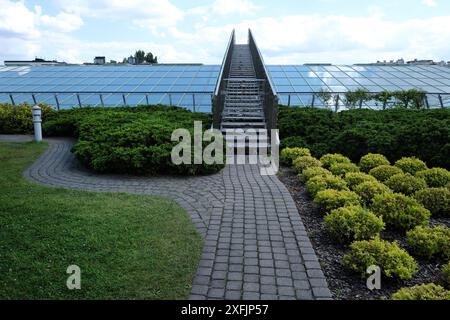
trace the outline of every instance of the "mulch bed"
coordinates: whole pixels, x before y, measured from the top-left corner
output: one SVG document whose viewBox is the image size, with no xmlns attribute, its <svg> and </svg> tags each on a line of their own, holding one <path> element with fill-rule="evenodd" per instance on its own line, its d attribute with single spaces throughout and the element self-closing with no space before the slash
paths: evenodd
<svg viewBox="0 0 450 320">
<path fill-rule="evenodd" d="M 433 261 L 433 263 L 415 258 L 419 266 L 419 270 L 411 280 L 403 282 L 382 278 L 381 290 L 370 291 L 366 285 L 366 279 L 362 279 L 359 275 L 346 270 L 341 263 L 343 257 L 349 248 L 339 244 L 330 237 L 323 226 L 323 215 L 318 210 L 312 199 L 292 169 L 284 167 L 280 169 L 279 178 L 285 185 L 288 189 L 297 205 L 301 217 L 319 259 L 327 280 L 334 299 L 351 300 L 377 300 L 383 297 L 388 298 L 393 293 L 403 287 L 408 287 L 420 284 L 432 282 L 443 285 L 440 270 L 444 261 Z M 390 241 L 397 240 L 402 247 L 405 248 L 406 238 L 405 234 L 396 232 L 386 231 L 381 234 L 382 238 Z M 450 219 L 440 218 L 432 218 L 431 225 L 443 225 L 450 226 Z"/>
</svg>

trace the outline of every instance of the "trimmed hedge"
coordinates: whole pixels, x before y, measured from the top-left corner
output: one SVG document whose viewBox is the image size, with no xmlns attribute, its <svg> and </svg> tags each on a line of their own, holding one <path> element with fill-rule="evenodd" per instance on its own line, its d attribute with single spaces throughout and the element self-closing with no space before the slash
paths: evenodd
<svg viewBox="0 0 450 320">
<path fill-rule="evenodd" d="M 278 122 L 282 143 L 288 139 L 290 147 L 304 147 L 309 148 L 314 156 L 320 157 L 328 153 L 341 153 L 356 162 L 369 153 L 384 154 L 392 164 L 403 157 L 415 156 L 423 160 L 431 166 L 450 169 L 450 141 L 450 109 L 418 110 L 392 109 L 380 111 L 366 109 L 337 112 L 315 108 L 296 108 L 280 107 Z M 299 142 L 298 146 L 295 141 Z"/>
<path fill-rule="evenodd" d="M 430 211 L 433 216 L 443 215 L 444 216 L 450 216 L 450 190 L 446 188 L 427 188 L 429 189 L 424 189 L 417 192 L 413 197 L 426 208 Z"/>
<path fill-rule="evenodd" d="M 415 157 L 405 157 L 395 162 L 395 166 L 401 169 L 404 173 L 408 173 L 412 175 L 414 175 L 419 172 L 428 169 L 426 163 L 423 161 Z"/>
<path fill-rule="evenodd" d="M 22 104 L 15 106 L 8 104 L 0 104 L 0 134 L 33 134 L 34 130 L 34 127 L 32 119 L 32 106 L 26 104 Z M 54 109 L 46 105 L 40 104 L 42 112 L 42 119 L 44 123 L 55 114 L 57 113 Z"/>
<path fill-rule="evenodd" d="M 385 185 L 380 182 L 376 181 L 372 181 L 368 182 L 365 182 L 356 186 L 353 190 L 359 195 L 366 205 L 371 205 L 373 200 L 375 196 L 382 194 L 393 193 L 391 189 Z"/>
<path fill-rule="evenodd" d="M 321 162 L 325 168 L 329 169 L 334 165 L 338 164 L 342 164 L 346 163 L 347 164 L 351 164 L 351 160 L 347 157 L 344 156 L 340 154 L 327 154 L 323 156 L 320 159 Z"/>
<path fill-rule="evenodd" d="M 410 288 L 403 288 L 398 291 L 391 296 L 391 300 L 416 300 L 414 301 L 421 300 L 450 300 L 450 291 L 447 290 L 440 286 L 432 283 L 428 284 L 417 285 Z"/>
<path fill-rule="evenodd" d="M 398 174 L 402 174 L 403 172 L 401 169 L 393 166 L 387 165 L 382 165 L 370 170 L 370 175 L 371 175 L 381 182 L 385 182 L 391 178 L 391 177 L 396 175 Z"/>
<path fill-rule="evenodd" d="M 365 173 L 357 172 L 350 172 L 345 175 L 344 179 L 347 183 L 349 188 L 354 191 L 357 186 L 363 183 L 368 182 L 378 182 L 376 178 L 372 176 Z"/>
<path fill-rule="evenodd" d="M 351 172 L 355 173 L 360 171 L 359 167 L 356 165 L 352 163 L 335 163 L 337 164 L 333 164 L 330 168 L 330 170 L 334 175 L 338 176 L 343 177 L 348 173 L 352 173 Z"/>
<path fill-rule="evenodd" d="M 450 171 L 447 170 L 442 168 L 434 168 L 426 170 L 420 171 L 416 173 L 416 177 L 420 178 L 425 180 L 427 184 L 430 188 L 435 188 L 446 187 L 450 182 Z"/>
<path fill-rule="evenodd" d="M 317 176 L 324 177 L 328 176 L 332 176 L 332 173 L 328 170 L 324 168 L 320 167 L 313 167 L 303 170 L 303 171 L 299 176 L 300 181 L 304 183 Z"/>
<path fill-rule="evenodd" d="M 306 184 L 306 188 L 310 194 L 314 197 L 316 196 L 318 192 L 328 189 L 341 190 L 348 190 L 346 182 L 342 179 L 338 177 L 332 176 L 317 176 L 310 179 Z"/>
<path fill-rule="evenodd" d="M 372 210 L 379 215 L 381 215 L 388 227 L 390 227 L 401 230 L 410 230 L 417 226 L 421 226 L 428 225 L 431 214 L 429 210 L 426 209 L 414 199 L 402 194 L 383 194 L 375 196 L 372 206 Z"/>
<path fill-rule="evenodd" d="M 347 190 L 341 190 L 328 189 L 318 192 L 314 199 L 314 202 L 319 208 L 323 213 L 327 213 L 338 208 L 351 205 L 359 205 L 361 201 L 360 197 L 355 193 L 351 191 Z"/>
<path fill-rule="evenodd" d="M 384 155 L 378 154 L 369 153 L 361 158 L 359 165 L 362 172 L 368 173 L 371 170 L 377 167 L 384 165 L 390 165 L 389 161 Z"/>
<path fill-rule="evenodd" d="M 311 156 L 310 150 L 305 148 L 286 148 L 284 149 L 283 149 L 280 155 L 280 161 L 284 164 L 290 166 L 292 165 L 292 163 L 296 158 L 304 156 Z"/>
<path fill-rule="evenodd" d="M 444 226 L 430 227 L 423 227 L 419 226 L 414 229 L 407 232 L 407 242 L 411 252 L 416 255 L 425 258 L 430 259 L 435 256 L 441 256 L 447 259 L 450 259 L 450 228 Z"/>
<path fill-rule="evenodd" d="M 315 158 L 311 156 L 303 156 L 296 158 L 293 162 L 293 167 L 295 171 L 299 174 L 300 174 L 306 169 L 314 167 L 322 167 L 322 163 L 318 160 Z"/>
<path fill-rule="evenodd" d="M 400 193 L 407 195 L 412 195 L 416 192 L 423 189 L 427 188 L 427 185 L 424 179 L 417 178 L 408 173 L 405 174 L 398 174 L 393 176 L 384 183 L 395 192 Z"/>
<path fill-rule="evenodd" d="M 381 238 L 374 238 L 376 239 L 353 242 L 349 253 L 344 256 L 343 261 L 344 266 L 353 271 L 360 273 L 362 277 L 366 277 L 366 271 L 369 266 L 375 265 L 380 267 L 382 274 L 389 278 L 397 278 L 403 280 L 407 280 L 411 279 L 418 269 L 417 264 L 411 256 L 395 242 L 391 243 L 380 239 Z"/>
<path fill-rule="evenodd" d="M 384 224 L 382 218 L 377 216 L 370 211 L 360 206 L 348 206 L 334 210 L 324 218 L 324 224 L 327 231 L 333 238 L 342 243 L 349 243 L 356 240 L 365 240 L 372 239 L 379 235 L 384 228 Z"/>
</svg>

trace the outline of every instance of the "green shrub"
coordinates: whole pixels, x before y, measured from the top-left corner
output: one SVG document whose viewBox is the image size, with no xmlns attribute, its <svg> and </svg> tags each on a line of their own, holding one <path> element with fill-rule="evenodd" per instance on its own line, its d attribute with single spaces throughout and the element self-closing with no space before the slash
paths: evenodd
<svg viewBox="0 0 450 320">
<path fill-rule="evenodd" d="M 280 149 L 282 150 L 286 148 L 304 148 L 308 146 L 305 140 L 301 137 L 288 137 L 286 138 L 281 140 Z"/>
<path fill-rule="evenodd" d="M 320 161 L 315 158 L 311 156 L 302 156 L 304 157 L 299 157 L 294 160 L 293 163 L 294 170 L 299 174 L 300 174 L 306 169 L 314 167 L 322 167 L 322 165 Z"/>
<path fill-rule="evenodd" d="M 392 243 L 376 238 L 376 239 L 353 242 L 349 253 L 344 256 L 343 261 L 344 266 L 353 271 L 360 273 L 362 277 L 366 277 L 366 271 L 369 266 L 375 265 L 380 267 L 382 274 L 389 278 L 397 278 L 403 280 L 410 280 L 418 269 L 417 265 L 413 258 L 404 250 L 400 248 L 396 242 Z"/>
<path fill-rule="evenodd" d="M 365 182 L 377 182 L 377 179 L 374 177 L 365 173 L 357 172 L 350 172 L 345 175 L 344 179 L 347 183 L 348 187 L 352 190 L 353 190 L 359 185 Z"/>
<path fill-rule="evenodd" d="M 393 166 L 387 165 L 383 165 L 373 169 L 369 172 L 371 176 L 375 177 L 378 181 L 383 182 L 385 182 L 391 178 L 392 176 L 403 173 L 403 171 L 399 168 Z"/>
<path fill-rule="evenodd" d="M 282 150 L 280 157 L 280 161 L 284 164 L 290 166 L 292 165 L 293 160 L 294 160 L 299 157 L 307 156 L 311 156 L 310 150 L 305 148 L 286 148 Z"/>
<path fill-rule="evenodd" d="M 332 176 L 317 176 L 312 178 L 306 183 L 306 187 L 309 193 L 314 197 L 316 196 L 318 192 L 328 189 L 341 190 L 348 190 L 346 182 L 342 179 L 338 177 Z"/>
<path fill-rule="evenodd" d="M 398 174 L 393 176 L 384 183 L 395 192 L 400 193 L 407 195 L 412 195 L 416 192 L 423 189 L 427 188 L 427 185 L 424 179 L 417 178 L 408 173 L 404 174 Z"/>
<path fill-rule="evenodd" d="M 428 284 L 417 285 L 410 288 L 403 288 L 398 291 L 391 296 L 391 300 L 416 300 L 414 301 L 421 300 L 450 300 L 450 291 L 446 290 L 441 286 L 432 283 Z"/>
<path fill-rule="evenodd" d="M 425 227 L 419 226 L 414 229 L 407 232 L 407 238 L 408 246 L 411 252 L 416 255 L 422 257 L 429 259 L 435 256 L 442 256 L 446 258 L 450 258 L 450 229 L 444 226 L 430 227 Z"/>
<path fill-rule="evenodd" d="M 372 206 L 372 210 L 377 214 L 382 216 L 384 221 L 388 227 L 392 227 L 401 230 L 409 230 L 417 226 L 428 225 L 431 213 L 414 199 L 402 194 L 388 194 L 384 194 L 375 196 Z"/>
<path fill-rule="evenodd" d="M 445 215 L 450 216 L 450 190 L 446 188 L 427 188 L 429 189 L 424 189 L 416 192 L 414 196 L 416 200 L 420 203 L 427 209 L 431 212 L 432 215 Z"/>
<path fill-rule="evenodd" d="M 333 238 L 342 243 L 349 243 L 356 240 L 366 240 L 375 238 L 384 228 L 384 224 L 382 218 L 377 216 L 370 211 L 360 206 L 346 206 L 334 210 L 324 218 L 325 229 L 328 231 Z"/>
<path fill-rule="evenodd" d="M 422 171 L 419 171 L 416 175 L 416 177 L 420 178 L 425 180 L 427 184 L 430 188 L 437 188 L 446 187 L 447 184 L 450 183 L 450 171 L 447 170 L 442 168 L 433 168 L 431 169 L 426 170 Z"/>
<path fill-rule="evenodd" d="M 347 164 L 351 163 L 351 160 L 348 158 L 340 154 L 327 154 L 323 156 L 320 159 L 321 162 L 325 168 L 330 169 L 332 165 L 334 165 L 340 163 L 347 163 Z"/>
<path fill-rule="evenodd" d="M 332 173 L 328 170 L 324 168 L 320 167 L 313 167 L 311 168 L 305 169 L 302 174 L 299 175 L 299 177 L 300 181 L 304 183 L 317 176 L 324 177 L 328 176 L 332 176 Z"/>
<path fill-rule="evenodd" d="M 384 165 L 390 165 L 390 163 L 388 159 L 383 155 L 379 154 L 374 154 L 370 153 L 365 156 L 361 158 L 359 165 L 362 172 L 368 173 L 371 170 L 377 167 Z"/>
<path fill-rule="evenodd" d="M 333 164 L 330 168 L 330 170 L 334 175 L 342 177 L 351 172 L 354 173 L 359 172 L 359 167 L 356 165 L 352 163 L 336 163 L 338 164 Z"/>
<path fill-rule="evenodd" d="M 449 286 L 450 286 L 450 261 L 442 267 L 442 274 L 444 282 Z"/>
<path fill-rule="evenodd" d="M 366 205 L 371 205 L 372 202 L 375 196 L 381 194 L 392 193 L 392 190 L 388 187 L 380 182 L 376 181 L 372 181 L 370 182 L 365 182 L 356 186 L 354 190 L 362 199 Z"/>
<path fill-rule="evenodd" d="M 32 119 L 32 106 L 26 104 L 22 104 L 15 106 L 8 104 L 0 104 L 0 134 L 32 134 L 34 131 L 34 127 Z M 44 123 L 56 112 L 53 108 L 45 105 L 40 105 L 42 112 L 42 119 Z"/>
<path fill-rule="evenodd" d="M 414 157 L 404 157 L 396 162 L 395 165 L 396 167 L 401 168 L 403 172 L 408 173 L 412 175 L 414 175 L 419 172 L 427 169 L 427 167 L 426 163 L 421 160 Z"/>
<path fill-rule="evenodd" d="M 322 191 L 318 192 L 314 199 L 314 201 L 322 212 L 327 213 L 333 210 L 337 209 L 341 207 L 353 205 L 359 205 L 361 200 L 359 196 L 355 193 L 351 191 L 347 190 L 341 190 L 327 189 Z"/>
</svg>

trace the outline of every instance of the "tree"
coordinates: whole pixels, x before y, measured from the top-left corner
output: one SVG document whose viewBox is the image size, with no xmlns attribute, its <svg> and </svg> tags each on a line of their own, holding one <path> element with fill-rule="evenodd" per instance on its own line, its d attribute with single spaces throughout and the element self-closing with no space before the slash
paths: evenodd
<svg viewBox="0 0 450 320">
<path fill-rule="evenodd" d="M 363 103 L 369 101 L 373 98 L 372 95 L 367 89 L 363 88 L 360 88 L 355 91 L 348 91 L 345 95 L 345 105 L 350 109 L 355 109 L 358 105 L 360 109 L 361 108 Z"/>
<path fill-rule="evenodd" d="M 156 56 L 152 56 L 154 55 L 150 52 L 145 56 L 145 60 L 146 62 L 151 64 L 158 63 L 157 58 Z"/>
<path fill-rule="evenodd" d="M 143 63 L 145 60 L 145 52 L 143 50 L 139 50 L 137 51 L 136 51 L 135 55 L 136 63 L 139 64 Z"/>
</svg>

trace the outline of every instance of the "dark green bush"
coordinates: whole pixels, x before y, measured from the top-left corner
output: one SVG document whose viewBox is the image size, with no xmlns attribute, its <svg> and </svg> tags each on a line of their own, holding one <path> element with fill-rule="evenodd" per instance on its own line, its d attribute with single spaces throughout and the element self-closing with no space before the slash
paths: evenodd
<svg viewBox="0 0 450 320">
<path fill-rule="evenodd" d="M 391 194 L 388 193 L 375 196 L 372 206 L 372 210 L 377 214 L 382 216 L 384 221 L 388 227 L 392 227 L 401 230 L 409 230 L 417 226 L 421 226 L 428 225 L 431 214 L 429 210 L 426 209 L 414 199 L 402 194 Z"/>
<path fill-rule="evenodd" d="M 348 190 L 344 190 L 326 189 L 317 193 L 314 199 L 314 203 L 316 203 L 319 208 L 323 213 L 327 213 L 344 206 L 360 205 L 361 198 L 355 193 Z"/>
<path fill-rule="evenodd" d="M 397 278 L 403 280 L 410 280 L 418 269 L 417 265 L 413 258 L 404 250 L 398 246 L 396 242 L 392 243 L 376 238 L 372 240 L 357 241 L 352 243 L 350 252 L 344 256 L 343 261 L 344 266 L 353 271 L 360 273 L 362 277 L 366 277 L 366 271 L 369 266 L 375 265 L 380 267 L 382 274 L 389 278 Z"/>
<path fill-rule="evenodd" d="M 294 160 L 292 164 L 295 171 L 299 174 L 300 174 L 305 170 L 309 168 L 316 167 L 322 167 L 322 165 L 320 161 L 315 158 L 311 156 L 302 156 L 304 157 L 299 157 Z"/>
<path fill-rule="evenodd" d="M 352 163 L 335 163 L 337 164 L 333 164 L 330 168 L 330 170 L 333 174 L 337 176 L 343 177 L 348 173 L 354 172 L 353 173 L 359 172 L 359 167 L 356 165 Z"/>
<path fill-rule="evenodd" d="M 398 174 L 402 174 L 403 172 L 401 169 L 393 166 L 387 165 L 383 165 L 370 170 L 370 175 L 371 175 L 381 182 L 385 182 L 391 178 L 391 177 L 396 175 Z"/>
<path fill-rule="evenodd" d="M 419 191 L 414 195 L 415 199 L 431 212 L 432 215 L 441 215 L 450 216 L 450 190 L 446 188 L 430 188 L 424 189 Z"/>
<path fill-rule="evenodd" d="M 330 175 L 332 176 L 317 176 L 312 178 L 306 183 L 306 187 L 309 193 L 314 197 L 316 196 L 318 192 L 328 189 L 341 190 L 349 190 L 346 183 L 343 179 Z"/>
<path fill-rule="evenodd" d="M 332 173 L 328 170 L 324 168 L 320 167 L 310 167 L 312 168 L 305 169 L 299 176 L 300 181 L 304 183 L 308 181 L 314 177 L 319 176 L 324 177 L 328 176 L 332 176 Z"/>
<path fill-rule="evenodd" d="M 412 175 L 414 175 L 419 172 L 427 169 L 427 167 L 426 163 L 419 159 L 414 157 L 405 157 L 395 162 L 395 166 L 401 169 L 404 173 L 408 173 Z"/>
<path fill-rule="evenodd" d="M 390 165 L 389 161 L 384 155 L 378 154 L 369 153 L 361 158 L 359 165 L 362 172 L 368 173 L 373 169 L 380 166 L 385 165 Z"/>
<path fill-rule="evenodd" d="M 384 228 L 384 224 L 382 218 L 377 216 L 368 210 L 359 206 L 346 206 L 334 210 L 324 218 L 324 222 L 326 229 L 334 239 L 342 243 L 349 243 L 356 240 L 366 240 L 375 238 Z"/>
<path fill-rule="evenodd" d="M 426 170 L 422 171 L 419 171 L 416 175 L 416 177 L 420 178 L 425 180 L 427 184 L 430 188 L 437 188 L 446 187 L 447 184 L 450 183 L 450 171 L 447 170 L 442 168 L 433 168 L 431 169 Z"/>
<path fill-rule="evenodd" d="M 289 146 L 294 147 L 308 147 L 314 156 L 319 157 L 327 153 L 341 153 L 356 162 L 369 153 L 377 153 L 385 155 L 392 163 L 403 157 L 414 156 L 423 160 L 431 166 L 450 169 L 450 144 L 449 140 L 450 132 L 450 109 L 418 110 L 391 109 L 382 111 L 368 110 L 353 110 L 336 113 L 328 110 L 305 108 L 294 108 L 280 107 L 279 120 L 280 137 L 284 140 L 291 137 L 301 139 L 301 144 Z"/>
<path fill-rule="evenodd" d="M 311 156 L 310 150 L 305 148 L 286 148 L 284 149 L 283 149 L 280 155 L 280 162 L 291 167 L 292 163 L 296 158 L 306 156 Z"/>
<path fill-rule="evenodd" d="M 330 169 L 333 165 L 340 164 L 351 164 L 351 160 L 348 158 L 340 154 L 327 154 L 323 156 L 320 159 L 321 162 L 325 168 Z"/>
<path fill-rule="evenodd" d="M 398 291 L 391 296 L 391 300 L 412 300 L 416 301 L 421 300 L 450 300 L 450 291 L 446 290 L 441 286 L 432 283 L 428 284 L 417 285 L 410 288 L 403 288 Z"/>
<path fill-rule="evenodd" d="M 407 238 L 408 246 L 411 252 L 416 255 L 425 258 L 429 259 L 435 256 L 441 256 L 445 258 L 450 259 L 450 229 L 444 226 L 430 227 L 425 227 L 419 226 L 414 229 L 407 232 Z"/>
<path fill-rule="evenodd" d="M 354 190 L 361 198 L 366 205 L 371 205 L 373 200 L 375 196 L 382 194 L 391 193 L 393 193 L 391 189 L 385 185 L 380 182 L 376 181 L 368 181 L 370 182 L 365 182 L 356 186 Z"/>
<path fill-rule="evenodd" d="M 374 177 L 365 173 L 357 172 L 350 172 L 345 175 L 344 179 L 347 183 L 349 188 L 353 190 L 359 185 L 365 182 L 377 182 L 377 179 Z"/>
<path fill-rule="evenodd" d="M 8 104 L 0 104 L 0 134 L 31 134 L 34 132 L 34 128 L 32 118 L 32 106 L 26 104 L 22 104 L 15 106 Z M 41 104 L 40 106 L 42 110 L 42 119 L 44 123 L 56 112 L 53 108 Z"/>
<path fill-rule="evenodd" d="M 425 180 L 416 177 L 408 173 L 404 174 L 398 174 L 393 176 L 384 183 L 395 192 L 400 193 L 407 195 L 412 195 L 416 192 L 423 189 L 427 188 L 427 184 L 426 184 Z"/>
</svg>

